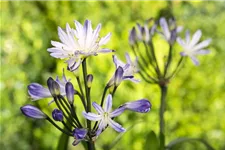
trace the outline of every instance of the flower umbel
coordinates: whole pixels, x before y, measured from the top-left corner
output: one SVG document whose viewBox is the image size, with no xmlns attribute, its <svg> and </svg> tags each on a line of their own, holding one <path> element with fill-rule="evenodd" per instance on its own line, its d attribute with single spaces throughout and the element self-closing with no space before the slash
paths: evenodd
<svg viewBox="0 0 225 150">
<path fill-rule="evenodd" d="M 83 27 L 78 21 L 75 21 L 76 30 L 75 30 L 71 28 L 67 22 L 66 26 L 66 30 L 61 29 L 63 28 L 58 27 L 58 34 L 61 42 L 51 41 L 52 46 L 55 46 L 53 47 L 48 49 L 48 52 L 50 52 L 52 57 L 63 59 L 67 59 L 68 67 L 69 70 L 72 71 L 76 70 L 80 65 L 83 59 L 83 58 L 87 57 L 91 55 L 96 55 L 99 53 L 105 53 L 112 52 L 112 50 L 104 48 L 105 49 L 100 49 L 100 46 L 104 45 L 110 40 L 111 34 L 112 33 L 108 33 L 105 37 L 99 38 L 99 33 L 101 29 L 101 24 L 98 24 L 98 25 L 95 30 L 92 29 L 92 25 L 90 20 L 86 20 Z"/>
<path fill-rule="evenodd" d="M 112 98 L 111 94 L 109 94 L 106 99 L 106 102 L 104 108 L 101 107 L 101 106 L 94 102 L 92 104 L 94 108 L 95 108 L 98 113 L 99 114 L 95 114 L 90 112 L 87 112 L 89 113 L 83 112 L 83 115 L 86 119 L 94 121 L 100 121 L 96 135 L 98 136 L 108 125 L 112 127 L 112 128 L 118 132 L 125 132 L 126 130 L 119 124 L 112 120 L 112 118 L 113 118 L 120 115 L 120 114 L 124 112 L 125 108 L 123 107 L 117 109 L 111 112 L 112 104 Z"/>
<path fill-rule="evenodd" d="M 200 39 L 202 35 L 202 34 L 201 30 L 197 30 L 194 34 L 192 38 L 193 39 L 190 39 L 190 35 L 189 31 L 186 31 L 186 38 L 187 39 L 183 40 L 179 37 L 178 36 L 177 41 L 183 48 L 183 52 L 180 53 L 181 56 L 189 56 L 192 60 L 195 65 L 199 65 L 199 62 L 195 56 L 198 55 L 204 55 L 209 53 L 211 51 L 204 49 L 210 44 L 211 40 L 212 39 L 208 39 L 199 43 Z"/>
</svg>

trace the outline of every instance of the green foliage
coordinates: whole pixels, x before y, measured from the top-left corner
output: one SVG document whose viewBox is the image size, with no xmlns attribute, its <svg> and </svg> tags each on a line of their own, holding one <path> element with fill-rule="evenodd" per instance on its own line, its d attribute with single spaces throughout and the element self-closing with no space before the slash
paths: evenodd
<svg viewBox="0 0 225 150">
<path fill-rule="evenodd" d="M 112 37 L 107 47 L 114 49 L 119 58 L 125 60 L 124 56 L 125 52 L 131 52 L 128 42 L 128 32 L 136 22 L 142 23 L 147 19 L 151 17 L 157 18 L 163 15 L 169 17 L 173 14 L 177 20 L 177 23 L 189 29 L 192 33 L 201 28 L 205 39 L 212 38 L 212 43 L 210 48 L 211 54 L 204 57 L 199 57 L 201 63 L 199 67 L 196 67 L 188 60 L 181 72 L 170 82 L 168 89 L 167 105 L 165 114 L 166 126 L 166 144 L 180 137 L 201 138 L 208 142 L 216 149 L 224 149 L 225 129 L 224 119 L 225 113 L 225 107 L 224 103 L 225 97 L 225 67 L 224 63 L 225 53 L 224 48 L 225 38 L 225 32 L 224 28 L 225 20 L 225 2 L 189 2 L 171 1 L 167 2 L 129 1 L 122 1 L 118 2 L 108 1 L 84 2 L 86 1 L 35 1 L 31 2 L 23 1 L 10 2 L 1 2 L 1 24 L 0 28 L 1 38 L 1 81 L 0 85 L 1 95 L 1 105 L 0 132 L 1 136 L 0 145 L 1 149 L 14 150 L 26 150 L 30 149 L 35 150 L 51 150 L 56 149 L 58 141 L 60 137 L 60 132 L 48 123 L 42 121 L 29 119 L 22 116 L 19 108 L 26 103 L 36 104 L 44 109 L 45 112 L 50 114 L 54 104 L 47 106 L 47 104 L 51 99 L 42 100 L 36 103 L 30 101 L 27 95 L 27 90 L 26 86 L 30 83 L 35 82 L 46 85 L 46 81 L 49 76 L 56 77 L 56 75 L 62 76 L 62 69 L 65 65 L 62 60 L 57 60 L 51 57 L 47 51 L 47 48 L 51 47 L 51 40 L 58 41 L 57 30 L 57 25 L 64 28 L 67 22 L 74 27 L 73 20 L 77 20 L 82 22 L 86 19 L 91 19 L 94 26 L 101 22 L 102 26 L 101 34 L 104 35 L 109 32 L 112 32 Z M 135 84 L 127 82 L 123 83 L 119 88 L 115 96 L 113 107 L 117 107 L 121 104 L 130 100 L 135 100 L 142 97 L 150 99 L 152 106 L 152 110 L 147 114 L 139 114 L 128 112 L 122 115 L 116 120 L 126 128 L 139 122 L 133 129 L 123 135 L 113 148 L 117 150 L 131 149 L 135 150 L 148 149 L 147 140 L 152 146 L 157 147 L 155 133 L 158 135 L 158 126 L 159 96 L 160 92 L 157 86 L 147 84 L 144 81 L 139 84 Z M 104 86 L 114 72 L 114 68 L 111 55 L 88 58 L 89 72 L 94 74 L 92 97 L 93 101 L 100 102 L 101 95 Z M 96 141 L 96 149 L 99 150 L 103 149 L 104 145 L 110 145 L 116 138 L 119 134 L 108 128 Z M 194 149 L 205 149 L 204 145 L 197 142 L 191 142 L 177 148 Z M 73 139 L 70 137 L 69 149 L 83 149 L 82 143 L 75 147 L 71 145 Z M 74 82 L 73 76 L 70 72 L 65 74 L 70 77 Z M 159 48 L 158 52 L 163 57 L 162 51 Z M 78 106 L 78 113 L 83 110 Z M 160 48 L 164 49 L 163 45 L 159 44 Z M 81 106 L 79 101 L 74 102 Z"/>
</svg>

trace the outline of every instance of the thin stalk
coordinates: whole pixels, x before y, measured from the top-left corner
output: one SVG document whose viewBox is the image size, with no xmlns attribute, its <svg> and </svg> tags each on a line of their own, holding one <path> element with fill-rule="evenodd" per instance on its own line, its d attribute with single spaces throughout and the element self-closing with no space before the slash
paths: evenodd
<svg viewBox="0 0 225 150">
<path fill-rule="evenodd" d="M 178 61 L 177 65 L 175 69 L 172 73 L 168 78 L 170 78 L 174 76 L 175 74 L 179 72 L 182 67 L 181 66 L 184 59 L 185 58 L 181 56 L 179 61 Z"/>
<path fill-rule="evenodd" d="M 164 78 L 166 75 L 172 60 L 172 46 L 170 45 L 168 54 L 168 58 L 164 69 Z"/>
<path fill-rule="evenodd" d="M 83 75 L 85 90 L 86 96 L 87 106 L 87 110 L 85 111 L 90 112 L 91 112 L 91 106 L 90 93 L 88 92 L 87 79 L 87 71 L 86 58 L 85 58 L 82 63 Z M 95 148 L 94 149 L 94 144 L 92 140 L 91 133 L 91 121 L 87 119 L 87 127 L 89 130 L 88 134 L 90 139 L 88 142 L 88 150 L 94 150 Z"/>
<path fill-rule="evenodd" d="M 160 149 L 163 150 L 164 150 L 165 144 L 165 135 L 164 137 L 165 133 L 164 135 L 165 131 L 165 126 L 164 115 L 166 104 L 167 87 L 167 86 L 168 85 L 163 84 L 165 85 L 159 85 L 160 87 L 161 93 L 160 108 L 159 116 L 160 120 L 160 125 L 159 123 L 160 129 Z"/>
<path fill-rule="evenodd" d="M 80 98 L 84 107 L 85 111 L 88 111 L 86 110 L 87 108 L 86 103 L 84 98 L 78 91 L 77 94 Z"/>
<path fill-rule="evenodd" d="M 160 68 L 159 67 L 156 57 L 153 44 L 150 42 L 149 43 L 150 49 L 155 63 L 156 65 L 156 72 L 158 76 L 159 79 L 161 76 Z"/>
<path fill-rule="evenodd" d="M 79 88 L 82 96 L 84 97 L 85 96 L 82 88 L 80 78 L 78 77 L 76 77 Z"/>
<path fill-rule="evenodd" d="M 65 134 L 67 134 L 69 136 L 73 136 L 73 134 L 69 132 L 64 130 L 58 126 L 55 122 L 48 117 L 47 119 L 46 117 L 47 120 L 59 130 Z"/>
</svg>

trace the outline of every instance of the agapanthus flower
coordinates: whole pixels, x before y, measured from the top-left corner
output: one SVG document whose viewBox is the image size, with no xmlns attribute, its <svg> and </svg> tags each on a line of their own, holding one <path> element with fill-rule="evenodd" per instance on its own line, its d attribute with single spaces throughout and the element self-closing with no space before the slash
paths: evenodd
<svg viewBox="0 0 225 150">
<path fill-rule="evenodd" d="M 83 27 L 78 21 L 75 21 L 76 30 L 70 27 L 68 23 L 66 25 L 66 30 L 61 29 L 63 28 L 58 27 L 58 35 L 60 39 L 61 42 L 51 41 L 52 46 L 54 46 L 53 48 L 49 48 L 48 51 L 52 57 L 63 59 L 67 59 L 68 68 L 71 72 L 77 69 L 80 65 L 83 59 L 91 55 L 96 55 L 99 53 L 105 53 L 112 52 L 112 50 L 105 48 L 100 50 L 100 46 L 104 45 L 110 40 L 111 34 L 112 33 L 108 33 L 105 37 L 99 38 L 99 33 L 101 28 L 101 24 L 98 24 L 98 25 L 95 30 L 92 29 L 92 25 L 90 20 L 86 20 Z"/>
<path fill-rule="evenodd" d="M 41 111 L 41 110 L 36 107 L 32 105 L 26 105 L 20 108 L 22 113 L 26 116 L 31 118 L 38 119 L 46 119 L 47 117 L 47 115 Z"/>
<path fill-rule="evenodd" d="M 177 42 L 182 46 L 183 50 L 180 54 L 182 56 L 189 56 L 195 65 L 199 65 L 199 62 L 195 56 L 198 55 L 204 55 L 209 53 L 211 51 L 204 49 L 210 44 L 211 40 L 212 39 L 208 39 L 199 43 L 200 39 L 202 35 L 202 34 L 201 30 L 197 30 L 194 34 L 192 38 L 193 39 L 190 39 L 190 35 L 189 31 L 186 31 L 186 36 L 185 40 L 183 40 L 179 37 L 177 38 Z"/>
<path fill-rule="evenodd" d="M 134 74 L 138 72 L 139 70 L 137 66 L 137 57 L 135 61 L 132 61 L 128 53 L 125 54 L 126 60 L 126 64 L 117 58 L 118 57 L 114 55 L 113 58 L 114 63 L 117 69 L 114 75 L 110 80 L 108 84 L 108 86 L 110 86 L 116 82 L 117 80 L 116 86 L 118 86 L 122 80 L 129 80 L 136 83 L 141 81 L 139 80 L 134 78 Z M 121 67 L 122 69 L 122 70 L 120 69 Z"/>
<path fill-rule="evenodd" d="M 125 103 L 122 107 L 124 107 L 129 110 L 141 113 L 145 113 L 150 111 L 151 107 L 151 103 L 146 99 L 140 99 L 142 100 L 138 100 L 130 102 Z"/>
<path fill-rule="evenodd" d="M 166 41 L 167 41 L 171 44 L 173 44 L 175 42 L 177 35 L 177 33 L 181 32 L 183 28 L 184 27 L 179 26 L 177 27 L 174 19 L 170 19 L 168 24 L 166 20 L 163 16 L 161 19 L 160 17 L 159 23 L 162 29 L 162 32 L 158 32 L 162 34 Z"/>
<path fill-rule="evenodd" d="M 124 132 L 126 131 L 121 125 L 117 123 L 113 120 L 111 119 L 119 115 L 124 112 L 125 108 L 123 107 L 118 108 L 113 111 L 111 111 L 112 107 L 112 96 L 113 95 L 109 94 L 106 99 L 106 101 L 103 109 L 101 106 L 94 102 L 92 104 L 94 108 L 95 108 L 98 113 L 98 114 L 93 113 L 89 112 L 83 112 L 83 115 L 86 119 L 94 121 L 100 121 L 96 135 L 98 136 L 108 125 L 118 132 Z"/>
<path fill-rule="evenodd" d="M 85 138 L 88 132 L 88 130 L 83 128 L 75 128 L 73 131 L 73 135 L 75 139 L 73 143 L 73 146 L 75 146 L 81 142 L 83 140 L 85 140 Z"/>
<path fill-rule="evenodd" d="M 28 93 L 29 95 L 34 101 L 37 100 L 41 99 L 46 98 L 52 97 L 52 95 L 49 89 L 44 87 L 41 85 L 37 83 L 30 83 L 32 84 L 28 85 Z M 55 81 L 57 82 L 60 88 L 60 93 L 63 97 L 64 96 L 66 95 L 65 88 L 65 84 L 70 80 L 67 80 L 63 72 L 63 75 L 62 80 L 59 80 L 58 76 L 57 76 Z"/>
</svg>

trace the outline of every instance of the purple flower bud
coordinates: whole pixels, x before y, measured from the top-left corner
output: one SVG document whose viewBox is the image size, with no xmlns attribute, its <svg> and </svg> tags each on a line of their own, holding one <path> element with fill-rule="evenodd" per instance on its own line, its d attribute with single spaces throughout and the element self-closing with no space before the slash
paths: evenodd
<svg viewBox="0 0 225 150">
<path fill-rule="evenodd" d="M 88 88 L 90 88 L 92 84 L 93 79 L 93 75 L 92 74 L 88 74 L 90 75 L 87 75 L 87 84 Z"/>
<path fill-rule="evenodd" d="M 20 109 L 25 116 L 36 119 L 46 119 L 47 117 L 47 115 L 41 111 L 41 110 L 34 106 L 30 105 L 26 105 L 20 108 Z"/>
<path fill-rule="evenodd" d="M 133 111 L 142 113 L 146 113 L 146 112 L 150 111 L 151 107 L 151 103 L 146 99 L 140 99 L 142 100 L 132 101 L 134 102 L 129 102 L 124 104 L 125 108 L 130 110 Z"/>
<path fill-rule="evenodd" d="M 59 84 L 50 77 L 47 81 L 47 84 L 50 92 L 53 97 L 58 96 L 56 95 L 60 95 L 60 88 Z"/>
<path fill-rule="evenodd" d="M 124 74 L 123 68 L 119 66 L 116 71 L 115 73 L 115 77 L 114 80 L 115 86 L 119 86 L 119 85 L 123 79 L 123 72 Z"/>
<path fill-rule="evenodd" d="M 63 121 L 63 112 L 62 111 L 58 109 L 54 109 L 52 112 L 52 118 L 56 121 Z"/>
<path fill-rule="evenodd" d="M 85 136 L 86 137 L 88 130 L 83 128 L 75 128 L 73 131 L 73 135 L 75 139 L 75 142 L 74 140 L 73 144 L 75 147 L 80 141 L 84 140 Z"/>
<path fill-rule="evenodd" d="M 68 100 L 70 104 L 73 104 L 74 100 L 74 96 L 75 92 L 74 88 L 71 82 L 67 82 L 65 87 L 67 100 Z"/>
</svg>

